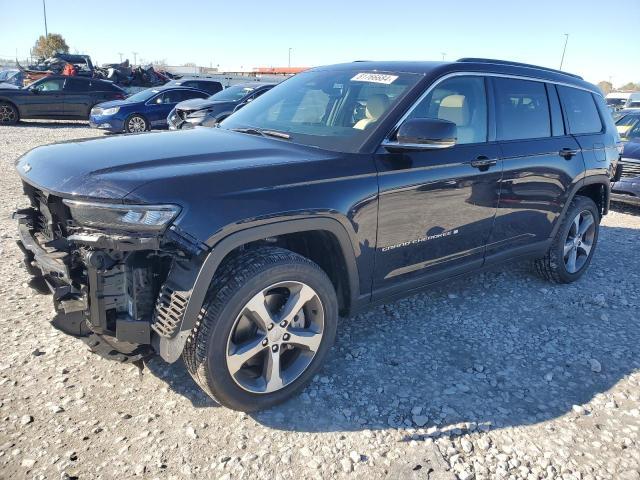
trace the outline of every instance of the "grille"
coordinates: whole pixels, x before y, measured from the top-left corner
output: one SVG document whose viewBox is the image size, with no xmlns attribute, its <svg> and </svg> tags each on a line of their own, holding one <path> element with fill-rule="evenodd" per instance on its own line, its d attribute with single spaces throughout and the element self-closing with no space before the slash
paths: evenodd
<svg viewBox="0 0 640 480">
<path fill-rule="evenodd" d="M 48 198 L 43 192 L 34 188 L 31 195 L 33 203 L 37 208 L 33 220 L 33 227 L 35 231 L 40 233 L 44 236 L 46 240 L 54 240 L 53 226 L 54 222 L 48 206 Z"/>
<path fill-rule="evenodd" d="M 623 168 L 622 169 L 622 177 L 633 178 L 640 177 L 640 163 L 624 161 L 622 164 Z"/>
<path fill-rule="evenodd" d="M 180 293 L 176 292 L 170 287 L 165 284 L 160 291 L 156 304 L 151 328 L 160 335 L 166 338 L 172 337 L 183 319 L 187 304 L 187 298 Z"/>
</svg>

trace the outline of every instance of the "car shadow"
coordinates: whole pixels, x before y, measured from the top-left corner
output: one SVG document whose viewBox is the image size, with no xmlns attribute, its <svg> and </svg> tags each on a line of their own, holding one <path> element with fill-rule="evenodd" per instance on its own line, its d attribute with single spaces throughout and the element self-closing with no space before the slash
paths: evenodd
<svg viewBox="0 0 640 480">
<path fill-rule="evenodd" d="M 90 127 L 88 121 L 84 121 L 78 120 L 79 121 L 56 120 L 21 120 L 16 124 L 12 126 L 18 128 L 35 127 L 53 129 L 65 128 L 82 129 L 89 129 Z"/>
<path fill-rule="evenodd" d="M 453 281 L 340 322 L 336 343 L 324 368 L 303 393 L 272 409 L 251 414 L 255 420 L 270 428 L 306 432 L 423 428 L 404 440 L 426 439 L 431 427 L 457 435 L 464 434 L 467 428 L 491 429 L 533 424 L 571 413 L 573 405 L 586 403 L 610 388 L 640 367 L 640 321 L 632 312 L 638 306 L 639 276 L 624 276 L 621 272 L 640 272 L 640 258 L 637 254 L 637 229 L 603 227 L 599 246 L 589 271 L 581 280 L 571 285 L 552 285 L 533 275 L 527 265 L 514 265 Z M 168 383 L 175 392 L 188 398 L 196 407 L 217 405 L 205 397 L 180 364 L 168 366 L 158 359 L 150 361 L 150 370 Z"/>
</svg>

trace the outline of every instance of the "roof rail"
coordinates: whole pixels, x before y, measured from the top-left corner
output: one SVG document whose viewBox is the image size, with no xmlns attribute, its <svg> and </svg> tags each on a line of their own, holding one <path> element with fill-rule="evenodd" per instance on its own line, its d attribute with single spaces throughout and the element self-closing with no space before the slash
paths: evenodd
<svg viewBox="0 0 640 480">
<path fill-rule="evenodd" d="M 577 78 L 581 80 L 583 79 L 581 76 L 563 71 L 546 67 L 539 66 L 530 64 L 511 61 L 481 58 L 465 57 L 457 60 L 457 62 L 479 63 L 483 63 L 501 65 L 506 65 L 523 67 L 535 69 L 557 73 Z"/>
</svg>

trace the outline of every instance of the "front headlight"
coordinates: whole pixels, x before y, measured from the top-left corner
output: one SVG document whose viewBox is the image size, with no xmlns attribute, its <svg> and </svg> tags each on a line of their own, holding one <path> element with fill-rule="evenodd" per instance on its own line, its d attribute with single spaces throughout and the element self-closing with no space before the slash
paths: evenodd
<svg viewBox="0 0 640 480">
<path fill-rule="evenodd" d="M 107 108 L 102 111 L 102 115 L 113 115 L 117 113 L 119 111 L 120 107 L 110 107 L 112 108 Z"/>
<path fill-rule="evenodd" d="M 164 230 L 180 211 L 180 207 L 176 205 L 125 205 L 87 202 L 64 199 L 64 203 L 70 210 L 71 216 L 76 223 L 85 226 L 107 229 L 113 229 L 134 232 L 158 232 Z"/>
</svg>

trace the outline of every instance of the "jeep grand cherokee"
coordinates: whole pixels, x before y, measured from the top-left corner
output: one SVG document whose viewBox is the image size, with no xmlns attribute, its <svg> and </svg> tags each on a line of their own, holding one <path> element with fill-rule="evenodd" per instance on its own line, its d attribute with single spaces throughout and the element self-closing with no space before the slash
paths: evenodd
<svg viewBox="0 0 640 480">
<path fill-rule="evenodd" d="M 228 407 L 248 411 L 269 407 L 298 393 L 321 368 L 336 334 L 338 315 L 351 315 L 366 307 L 417 291 L 425 286 L 513 259 L 531 259 L 542 277 L 558 283 L 574 282 L 586 272 L 596 250 L 600 220 L 608 211 L 611 178 L 619 156 L 619 138 L 599 89 L 574 75 L 530 65 L 493 60 L 464 59 L 454 62 L 357 62 L 312 69 L 286 80 L 214 128 L 81 141 L 35 148 L 16 162 L 31 206 L 16 212 L 22 249 L 35 284 L 48 286 L 58 313 L 53 322 L 59 328 L 84 338 L 95 352 L 122 360 L 135 360 L 154 352 L 170 363 L 182 356 L 188 371 L 209 395 Z"/>
</svg>

